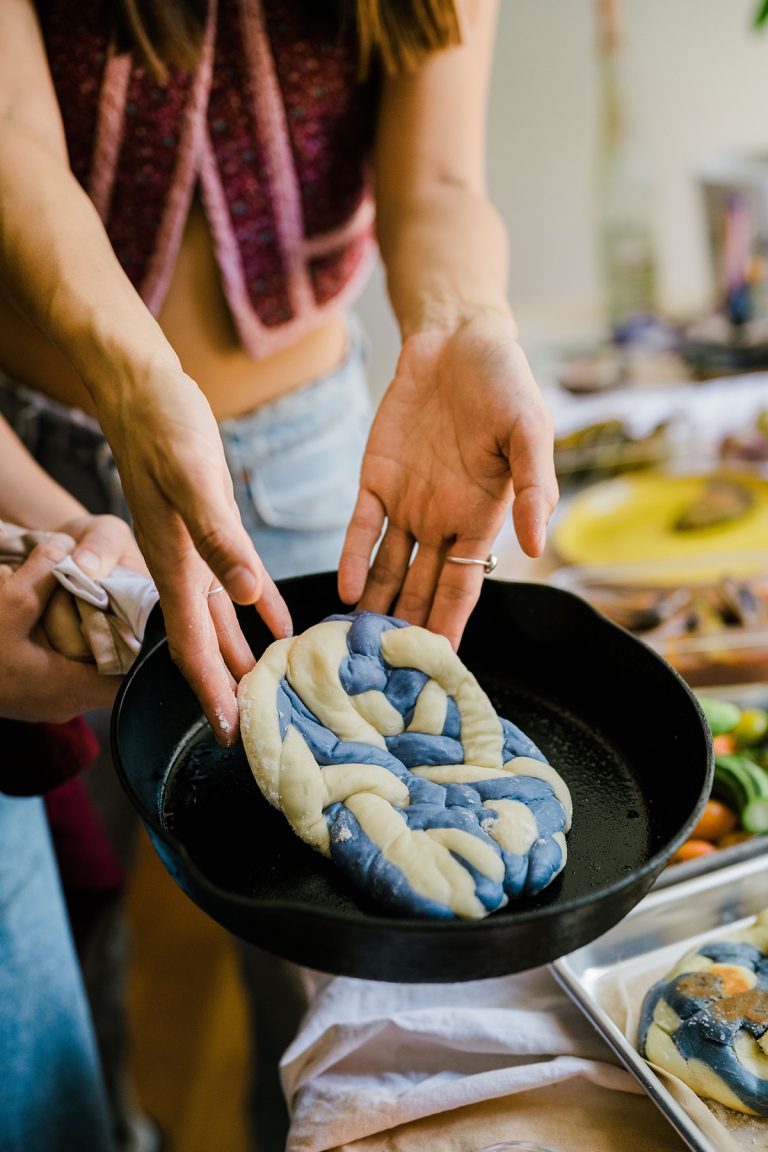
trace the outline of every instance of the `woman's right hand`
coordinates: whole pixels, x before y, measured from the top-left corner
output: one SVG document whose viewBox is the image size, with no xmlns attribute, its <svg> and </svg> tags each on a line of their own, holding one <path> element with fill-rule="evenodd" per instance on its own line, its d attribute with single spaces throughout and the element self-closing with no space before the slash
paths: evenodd
<svg viewBox="0 0 768 1152">
<path fill-rule="evenodd" d="M 121 678 L 99 674 L 94 665 L 71 660 L 55 651 L 48 638 L 44 624 L 45 613 L 59 585 L 53 573 L 54 566 L 74 549 L 75 543 L 72 537 L 55 533 L 38 545 L 14 572 L 4 566 L 0 570 L 0 650 L 4 654 L 0 666 L 0 717 L 30 722 L 63 722 L 92 709 L 111 707 Z"/>
<path fill-rule="evenodd" d="M 159 592 L 171 655 L 194 690 L 220 744 L 232 744 L 238 736 L 238 712 L 235 692 L 237 680 L 254 665 L 254 657 L 242 634 L 232 601 L 242 605 L 253 604 L 275 637 L 291 635 L 292 623 L 286 604 L 265 569 L 241 521 L 217 425 L 208 403 L 194 382 L 171 360 L 153 368 L 145 387 L 133 385 L 117 404 L 105 391 L 95 396 L 100 423 L 112 450 L 132 517 L 135 535 Z M 223 584 L 224 594 L 210 596 L 211 588 Z"/>
<path fill-rule="evenodd" d="M 102 428 L 113 451 L 133 519 L 136 536 L 160 594 L 171 652 L 199 699 L 221 743 L 231 743 L 237 737 L 238 717 L 233 680 L 254 663 L 227 595 L 207 596 L 212 584 L 221 583 L 237 603 L 253 605 L 278 637 L 290 631 L 290 615 L 254 550 L 237 511 L 216 422 L 196 384 L 185 375 L 159 327 L 119 263 L 96 208 L 73 173 L 34 0 L 0 4 L 0 292 L 28 322 L 61 352 L 91 395 Z"/>
</svg>

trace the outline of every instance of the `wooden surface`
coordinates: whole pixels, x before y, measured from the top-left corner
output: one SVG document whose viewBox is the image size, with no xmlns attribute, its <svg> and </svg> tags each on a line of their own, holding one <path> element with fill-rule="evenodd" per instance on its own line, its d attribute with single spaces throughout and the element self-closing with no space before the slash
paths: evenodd
<svg viewBox="0 0 768 1152">
<path fill-rule="evenodd" d="M 142 1108 L 159 1123 L 169 1138 L 171 1152 L 247 1152 L 243 1103 L 249 1058 L 245 1002 L 231 937 L 197 909 L 169 877 L 145 834 L 141 834 L 128 900 L 133 946 L 129 995 L 129 1008 L 133 1037 L 133 1064 L 138 1098 Z"/>
</svg>

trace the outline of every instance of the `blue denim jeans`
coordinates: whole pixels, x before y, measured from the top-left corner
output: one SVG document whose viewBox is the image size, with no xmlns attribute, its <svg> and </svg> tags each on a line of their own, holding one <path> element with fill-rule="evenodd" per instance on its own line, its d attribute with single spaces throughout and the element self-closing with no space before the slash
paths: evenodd
<svg viewBox="0 0 768 1152">
<path fill-rule="evenodd" d="M 0 1152 L 110 1152 L 113 1146 L 109 1133 L 106 1103 L 87 1006 L 62 896 L 41 798 L 12 798 L 0 794 Z"/>
</svg>

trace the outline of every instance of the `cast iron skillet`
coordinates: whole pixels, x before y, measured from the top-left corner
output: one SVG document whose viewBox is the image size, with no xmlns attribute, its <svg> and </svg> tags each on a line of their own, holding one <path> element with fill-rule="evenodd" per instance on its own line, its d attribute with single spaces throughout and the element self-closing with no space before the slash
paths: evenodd
<svg viewBox="0 0 768 1152">
<path fill-rule="evenodd" d="M 508 974 L 548 962 L 594 939 L 619 921 L 648 890 L 673 851 L 687 838 L 710 791 L 712 770 L 711 738 L 700 708 L 685 683 L 658 655 L 571 593 L 546 585 L 486 581 L 459 652 L 499 710 L 527 732 L 566 779 L 575 803 L 566 870 L 540 896 L 515 903 L 481 921 L 429 921 L 392 916 L 367 899 L 331 863 L 298 840 L 281 815 L 261 798 L 240 745 L 227 751 L 216 746 L 195 697 L 170 658 L 157 609 L 141 653 L 120 691 L 112 722 L 113 753 L 119 776 L 167 869 L 193 901 L 228 930 L 265 949 L 311 968 L 365 978 L 410 982 L 456 981 Z M 344 606 L 338 602 L 334 572 L 285 580 L 281 586 L 298 632 Z M 257 656 L 272 639 L 253 609 L 241 609 L 240 622 Z"/>
</svg>

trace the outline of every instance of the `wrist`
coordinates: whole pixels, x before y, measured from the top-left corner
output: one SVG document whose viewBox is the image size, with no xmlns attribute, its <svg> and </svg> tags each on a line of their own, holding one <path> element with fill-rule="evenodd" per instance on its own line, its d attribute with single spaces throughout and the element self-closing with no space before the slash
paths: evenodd
<svg viewBox="0 0 768 1152">
<path fill-rule="evenodd" d="M 510 306 L 505 300 L 471 301 L 463 300 L 456 296 L 433 295 L 419 302 L 418 306 L 401 319 L 400 328 L 403 343 L 411 336 L 426 332 L 452 334 L 466 327 L 491 324 L 503 332 L 509 339 L 518 340 L 518 329 Z"/>
<path fill-rule="evenodd" d="M 379 225 L 379 237 L 389 296 L 403 339 L 420 331 L 453 331 L 480 316 L 493 316 L 515 326 L 507 297 L 507 239 L 505 227 L 495 208 L 484 196 L 463 187 L 433 185 L 418 195 L 396 200 L 389 204 Z"/>
<path fill-rule="evenodd" d="M 101 416 L 106 409 L 130 396 L 134 402 L 149 386 L 150 379 L 160 370 L 180 370 L 179 360 L 157 322 L 141 302 L 135 308 L 135 299 L 129 299 L 119 325 L 114 324 L 113 316 L 121 313 L 110 308 L 109 316 L 102 315 L 99 310 L 90 311 L 76 331 L 66 334 L 66 352 Z M 132 320 L 126 320 L 132 310 L 134 314 Z"/>
</svg>

